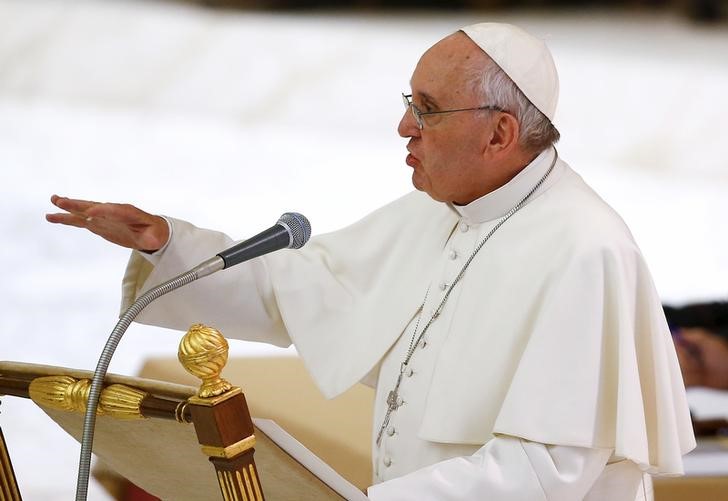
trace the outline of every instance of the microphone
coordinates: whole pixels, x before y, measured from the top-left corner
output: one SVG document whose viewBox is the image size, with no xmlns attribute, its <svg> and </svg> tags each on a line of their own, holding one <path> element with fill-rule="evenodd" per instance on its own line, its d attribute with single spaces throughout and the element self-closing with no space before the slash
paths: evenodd
<svg viewBox="0 0 728 501">
<path fill-rule="evenodd" d="M 284 213 L 274 226 L 217 254 L 224 262 L 224 269 L 259 256 L 284 248 L 290 248 L 297 249 L 303 246 L 311 236 L 311 227 L 307 217 L 297 213 Z"/>
<path fill-rule="evenodd" d="M 192 269 L 153 288 L 138 297 L 135 301 L 121 316 L 109 337 L 99 359 L 90 387 L 84 418 L 76 493 L 76 501 L 87 501 L 91 456 L 96 416 L 102 386 L 112 357 L 122 337 L 131 323 L 145 307 L 158 298 L 198 279 L 256 257 L 284 248 L 301 248 L 311 236 L 311 227 L 307 218 L 297 213 L 284 213 L 274 226 L 221 252 Z"/>
</svg>

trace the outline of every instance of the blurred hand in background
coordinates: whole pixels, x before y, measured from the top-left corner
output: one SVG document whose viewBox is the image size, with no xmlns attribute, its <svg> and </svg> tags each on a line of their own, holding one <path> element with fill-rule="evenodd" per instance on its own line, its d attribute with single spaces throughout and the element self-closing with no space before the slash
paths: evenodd
<svg viewBox="0 0 728 501">
<path fill-rule="evenodd" d="M 693 328 L 684 328 L 677 331 L 673 337 L 684 381 L 685 386 L 701 386 L 724 390 L 728 390 L 728 340 L 704 328 L 695 327 Z"/>
</svg>

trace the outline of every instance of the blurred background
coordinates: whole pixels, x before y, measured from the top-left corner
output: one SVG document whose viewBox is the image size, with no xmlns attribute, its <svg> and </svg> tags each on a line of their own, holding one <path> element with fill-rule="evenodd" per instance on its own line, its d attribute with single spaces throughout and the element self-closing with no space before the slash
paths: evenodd
<svg viewBox="0 0 728 501">
<path fill-rule="evenodd" d="M 421 53 L 442 37 L 467 24 L 483 21 L 512 22 L 547 41 L 561 75 L 561 98 L 555 122 L 562 135 L 559 152 L 627 221 L 644 253 L 664 302 L 674 304 L 726 298 L 728 290 L 728 173 L 725 146 L 728 141 L 728 7 L 723 0 L 565 1 L 298 1 L 0 0 L 0 218 L 5 284 L 0 290 L 0 359 L 92 369 L 118 315 L 121 277 L 128 253 L 81 231 L 47 224 L 42 217 L 53 209 L 48 200 L 52 193 L 96 200 L 130 202 L 154 213 L 172 215 L 243 238 L 270 226 L 283 211 L 295 210 L 309 216 L 316 234 L 337 229 L 412 189 L 403 141 L 395 132 L 403 110 L 400 96 Z M 31 501 L 73 498 L 79 447 L 29 402 L 5 396 L 0 407 L 0 418 L 24 497 Z M 133 324 L 120 346 L 109 371 L 134 375 L 147 356 L 175 356 L 180 333 Z M 296 355 L 294 351 L 235 341 L 231 353 Z M 94 483 L 89 499 L 107 499 Z"/>
</svg>

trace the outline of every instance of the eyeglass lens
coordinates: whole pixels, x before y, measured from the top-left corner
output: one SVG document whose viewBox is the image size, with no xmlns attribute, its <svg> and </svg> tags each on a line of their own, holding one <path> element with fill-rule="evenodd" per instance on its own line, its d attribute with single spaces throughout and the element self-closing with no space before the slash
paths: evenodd
<svg viewBox="0 0 728 501">
<path fill-rule="evenodd" d="M 405 107 L 411 111 L 420 130 L 423 129 L 423 121 L 418 108 L 414 104 L 411 100 L 411 95 L 402 94 L 403 102 Z"/>
</svg>

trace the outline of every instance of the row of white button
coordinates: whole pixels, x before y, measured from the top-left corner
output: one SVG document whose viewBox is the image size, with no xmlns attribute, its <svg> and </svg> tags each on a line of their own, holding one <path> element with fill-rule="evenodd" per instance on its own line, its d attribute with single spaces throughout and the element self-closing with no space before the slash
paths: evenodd
<svg viewBox="0 0 728 501">
<path fill-rule="evenodd" d="M 463 234 L 469 230 L 469 224 L 462 222 L 459 225 L 459 229 Z M 455 249 L 451 249 L 448 256 L 450 260 L 456 260 L 458 257 L 458 253 Z M 394 436 L 396 432 L 395 427 L 390 425 L 386 430 L 386 434 L 390 437 Z M 392 464 L 392 460 L 390 456 L 385 456 L 382 461 L 385 467 L 390 467 Z M 445 282 L 441 282 L 438 287 L 441 291 L 445 291 L 448 287 L 449 284 Z M 414 373 L 413 368 L 408 368 L 405 373 L 407 377 L 412 377 Z M 424 349 L 427 345 L 427 342 L 424 338 L 421 342 L 420 347 Z M 401 405 L 403 401 L 401 397 L 398 397 L 397 401 L 397 405 Z M 434 315 L 434 310 L 430 313 Z"/>
<path fill-rule="evenodd" d="M 386 429 L 386 433 L 389 437 L 393 437 L 396 433 L 396 429 L 392 424 Z M 391 456 L 385 456 L 383 460 L 384 467 L 390 467 L 392 463 Z M 409 368 L 405 372 L 406 377 L 412 377 L 415 372 L 411 367 L 407 367 Z M 402 397 L 397 397 L 397 405 L 399 406 L 403 404 L 403 401 Z"/>
<path fill-rule="evenodd" d="M 386 430 L 387 436 L 392 437 L 396 434 L 396 428 L 391 424 Z M 388 468 L 392 465 L 392 458 L 388 455 L 382 459 L 383 465 Z M 458 257 L 458 253 L 455 249 L 451 249 L 448 256 L 450 260 L 456 260 Z M 459 225 L 459 230 L 464 233 L 468 231 L 469 227 L 467 223 L 461 222 Z M 443 281 L 438 286 L 441 291 L 446 291 L 449 285 L 448 283 Z M 412 377 L 415 371 L 410 367 L 405 372 L 406 377 Z M 420 348 L 424 349 L 428 344 L 425 338 L 420 343 Z M 401 405 L 403 402 L 401 397 L 397 397 L 397 406 Z M 432 309 L 431 314 L 434 314 L 435 309 Z"/>
<path fill-rule="evenodd" d="M 469 230 L 469 225 L 462 221 L 458 225 L 460 232 L 465 233 Z M 453 249 L 450 250 L 449 257 L 452 261 L 453 260 L 457 259 L 458 255 L 457 251 Z"/>
</svg>

